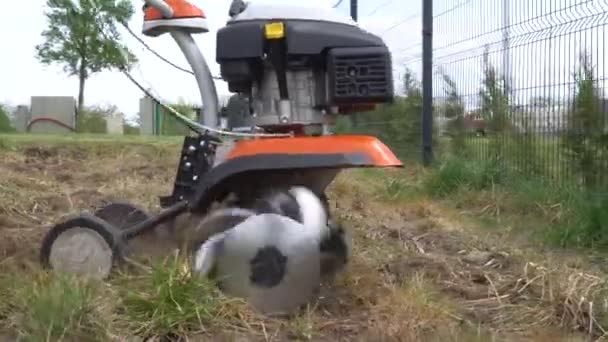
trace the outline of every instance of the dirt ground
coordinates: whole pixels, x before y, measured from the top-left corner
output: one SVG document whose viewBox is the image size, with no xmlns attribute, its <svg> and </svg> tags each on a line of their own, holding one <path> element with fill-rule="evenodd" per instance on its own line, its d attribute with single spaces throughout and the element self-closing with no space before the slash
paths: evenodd
<svg viewBox="0 0 608 342">
<path fill-rule="evenodd" d="M 579 255 L 557 256 L 518 246 L 493 233 L 486 233 L 453 211 L 429 200 L 403 201 L 387 201 L 378 193 L 383 189 L 374 181 L 353 171 L 342 174 L 331 187 L 330 198 L 335 214 L 351 232 L 354 240 L 354 251 L 348 269 L 330 284 L 325 285 L 321 296 L 308 311 L 289 321 L 258 323 L 246 331 L 225 332 L 213 336 L 211 340 L 307 340 L 324 341 L 347 340 L 376 341 L 571 341 L 601 340 L 608 323 L 606 295 L 606 278 L 602 272 L 591 268 Z M 51 142 L 37 140 L 9 144 L 0 149 L 0 269 L 29 272 L 36 266 L 41 238 L 50 227 L 67 215 L 93 208 L 111 200 L 129 200 L 152 212 L 158 211 L 158 196 L 170 194 L 181 141 L 163 141 L 155 143 L 97 141 Z"/>
</svg>

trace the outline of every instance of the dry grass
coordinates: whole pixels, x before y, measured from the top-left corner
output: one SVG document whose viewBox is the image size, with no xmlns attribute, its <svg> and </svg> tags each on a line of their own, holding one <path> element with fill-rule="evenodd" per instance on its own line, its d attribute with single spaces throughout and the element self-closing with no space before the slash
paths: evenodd
<svg viewBox="0 0 608 342">
<path fill-rule="evenodd" d="M 608 326 L 605 273 L 591 271 L 585 263 L 571 261 L 578 256 L 550 257 L 497 238 L 498 234 L 483 234 L 459 214 L 415 193 L 412 185 L 420 182 L 422 170 L 411 169 L 396 174 L 392 172 L 358 171 L 343 173 L 330 188 L 330 196 L 336 214 L 352 232 L 354 243 L 353 257 L 348 270 L 323 287 L 321 296 L 306 309 L 290 318 L 270 319 L 258 316 L 243 303 L 224 297 L 209 283 L 182 272 L 183 260 L 173 259 L 170 253 L 155 267 L 145 267 L 120 274 L 107 283 L 83 283 L 78 280 L 41 274 L 36 264 L 39 241 L 49 227 L 64 215 L 96 206 L 110 199 L 128 199 L 152 211 L 157 211 L 157 196 L 170 193 L 180 146 L 180 140 L 157 141 L 140 139 L 117 142 L 90 138 L 35 138 L 27 137 L 3 139 L 0 149 L 0 260 L 0 297 L 11 299 L 0 301 L 0 341 L 4 331 L 34 340 L 61 340 L 90 340 L 93 331 L 101 340 L 123 341 L 141 337 L 166 337 L 188 336 L 189 340 L 229 340 L 242 339 L 256 341 L 308 340 L 323 341 L 349 340 L 362 341 L 467 341 L 513 340 L 554 341 L 598 339 Z"/>
</svg>

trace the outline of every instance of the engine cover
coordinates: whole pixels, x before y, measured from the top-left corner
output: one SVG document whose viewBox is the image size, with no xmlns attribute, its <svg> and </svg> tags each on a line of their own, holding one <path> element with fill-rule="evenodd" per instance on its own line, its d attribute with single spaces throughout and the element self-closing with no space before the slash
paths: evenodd
<svg viewBox="0 0 608 342">
<path fill-rule="evenodd" d="M 390 53 L 386 47 L 360 47 L 356 48 L 334 48 L 328 51 L 327 61 L 328 89 L 328 102 L 337 105 L 359 103 L 380 103 L 392 101 L 393 95 L 392 68 Z"/>
<path fill-rule="evenodd" d="M 220 66 L 222 78 L 228 83 L 230 91 L 243 94 L 250 99 L 256 126 L 267 126 L 323 124 L 325 115 L 339 113 L 343 109 L 359 104 L 371 104 L 391 102 L 393 98 L 392 62 L 390 52 L 381 38 L 358 27 L 350 18 L 346 19 L 331 9 L 319 9 L 303 6 L 269 5 L 263 6 L 250 3 L 245 10 L 238 14 L 217 32 L 216 59 Z M 284 50 L 285 71 L 277 70 L 269 57 L 270 45 L 264 34 L 265 24 L 281 21 L 285 27 Z M 278 75 L 284 75 L 286 85 L 281 88 Z M 288 118 L 281 114 L 282 110 L 290 113 Z M 284 92 L 288 93 L 287 99 L 281 97 Z"/>
</svg>

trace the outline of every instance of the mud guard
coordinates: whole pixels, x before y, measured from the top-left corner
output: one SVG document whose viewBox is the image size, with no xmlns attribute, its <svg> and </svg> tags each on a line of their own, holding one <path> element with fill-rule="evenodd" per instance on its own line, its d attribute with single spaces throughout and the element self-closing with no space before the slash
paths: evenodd
<svg viewBox="0 0 608 342">
<path fill-rule="evenodd" d="M 335 159 L 336 162 L 345 162 L 356 167 L 366 166 L 371 167 L 403 167 L 402 163 L 387 146 L 375 137 L 358 135 L 338 135 L 340 136 L 304 137 L 246 140 L 238 142 L 227 158 L 229 160 L 244 156 L 275 155 L 304 156 L 302 155 L 315 156 L 341 155 L 348 156 L 343 160 Z"/>
<path fill-rule="evenodd" d="M 373 136 L 325 136 L 323 137 L 305 137 L 247 140 L 238 142 L 223 162 L 201 175 L 195 194 L 189 204 L 191 211 L 204 213 L 214 201 L 220 200 L 232 192 L 253 192 L 259 188 L 298 185 L 307 186 L 320 195 L 342 169 L 369 167 L 402 167 L 403 165 L 387 146 Z"/>
</svg>

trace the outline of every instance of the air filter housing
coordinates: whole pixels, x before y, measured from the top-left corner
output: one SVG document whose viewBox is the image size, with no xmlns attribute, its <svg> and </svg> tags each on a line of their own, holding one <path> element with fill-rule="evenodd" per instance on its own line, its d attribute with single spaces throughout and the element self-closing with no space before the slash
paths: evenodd
<svg viewBox="0 0 608 342">
<path fill-rule="evenodd" d="M 390 54 L 387 47 L 375 47 L 334 48 L 329 51 L 327 57 L 328 103 L 335 105 L 361 103 L 382 103 L 392 101 L 393 95 L 392 68 Z"/>
</svg>

